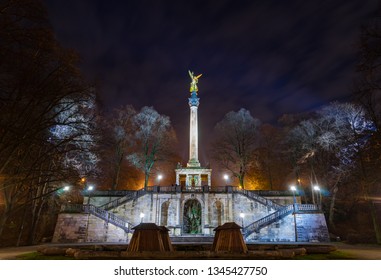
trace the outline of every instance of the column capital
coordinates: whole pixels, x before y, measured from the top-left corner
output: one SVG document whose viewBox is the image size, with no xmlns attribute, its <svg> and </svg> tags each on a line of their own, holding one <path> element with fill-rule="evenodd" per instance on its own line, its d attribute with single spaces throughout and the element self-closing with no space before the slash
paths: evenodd
<svg viewBox="0 0 381 280">
<path fill-rule="evenodd" d="M 191 94 L 191 96 L 192 97 L 188 98 L 189 102 L 189 106 L 191 107 L 195 107 L 193 106 L 198 107 L 199 105 L 199 97 L 198 99 L 197 94 L 194 90 Z"/>
</svg>

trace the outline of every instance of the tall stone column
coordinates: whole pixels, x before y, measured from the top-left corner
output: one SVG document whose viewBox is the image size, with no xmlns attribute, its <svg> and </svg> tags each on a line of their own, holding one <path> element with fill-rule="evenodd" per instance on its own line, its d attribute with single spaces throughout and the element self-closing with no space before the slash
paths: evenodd
<svg viewBox="0 0 381 280">
<path fill-rule="evenodd" d="M 200 164 L 198 158 L 198 118 L 197 113 L 198 115 L 199 97 L 198 99 L 197 94 L 194 90 L 191 94 L 191 98 L 189 98 L 190 114 L 190 140 L 189 157 L 189 161 L 187 165 L 187 167 L 200 167 Z"/>
</svg>

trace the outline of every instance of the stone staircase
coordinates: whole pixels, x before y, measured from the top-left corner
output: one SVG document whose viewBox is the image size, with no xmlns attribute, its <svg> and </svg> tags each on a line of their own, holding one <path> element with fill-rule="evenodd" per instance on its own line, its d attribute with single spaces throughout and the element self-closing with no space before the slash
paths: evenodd
<svg viewBox="0 0 381 280">
<path fill-rule="evenodd" d="M 306 213 L 311 212 L 319 212 L 320 210 L 319 206 L 314 204 L 291 204 L 279 208 L 277 211 L 270 214 L 252 223 L 245 227 L 243 231 L 244 233 L 244 237 L 246 238 L 253 233 L 256 232 L 258 233 L 261 229 L 271 224 L 280 220 L 286 216 L 294 212 L 302 212 Z"/>
<path fill-rule="evenodd" d="M 127 221 L 119 217 L 112 213 L 100 208 L 93 205 L 73 204 L 64 204 L 61 208 L 61 212 L 66 213 L 86 213 L 91 214 L 101 219 L 122 229 L 128 233 L 132 233 L 133 232 L 132 227 L 133 229 L 134 225 Z"/>
<path fill-rule="evenodd" d="M 148 192 L 144 189 L 143 189 L 136 191 L 132 191 L 128 193 L 124 196 L 115 200 L 109 202 L 100 206 L 99 208 L 106 210 L 110 210 L 115 208 L 123 204 L 128 202 L 129 201 L 133 201 L 131 200 L 137 199 L 145 195 Z"/>
<path fill-rule="evenodd" d="M 246 226 L 243 231 L 244 233 L 245 238 L 246 238 L 253 233 L 256 232 L 258 233 L 261 229 L 273 223 L 278 221 L 284 217 L 292 213 L 294 208 L 293 205 L 288 205 L 282 207 L 276 211 Z"/>
</svg>

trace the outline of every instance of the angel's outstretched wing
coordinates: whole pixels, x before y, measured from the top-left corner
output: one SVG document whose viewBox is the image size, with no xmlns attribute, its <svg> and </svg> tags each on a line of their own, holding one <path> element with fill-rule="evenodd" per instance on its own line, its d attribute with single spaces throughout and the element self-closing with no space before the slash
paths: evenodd
<svg viewBox="0 0 381 280">
<path fill-rule="evenodd" d="M 201 73 L 200 75 L 196 76 L 196 79 L 200 78 L 202 75 Z"/>
</svg>

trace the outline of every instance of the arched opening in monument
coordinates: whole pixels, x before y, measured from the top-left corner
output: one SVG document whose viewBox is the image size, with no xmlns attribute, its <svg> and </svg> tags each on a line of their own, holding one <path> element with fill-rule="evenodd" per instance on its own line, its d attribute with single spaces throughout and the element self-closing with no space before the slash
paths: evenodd
<svg viewBox="0 0 381 280">
<path fill-rule="evenodd" d="M 167 226 L 168 222 L 168 215 L 169 203 L 170 205 L 169 201 L 165 201 L 167 202 L 162 203 L 161 208 L 161 214 L 160 225 L 163 226 Z"/>
<path fill-rule="evenodd" d="M 202 233 L 201 221 L 202 219 L 202 210 L 201 205 L 199 201 L 195 199 L 190 199 L 184 204 L 183 225 L 183 233 L 186 234 L 198 234 Z"/>
<path fill-rule="evenodd" d="M 212 224 L 215 226 L 219 226 L 223 224 L 223 218 L 224 214 L 223 209 L 223 205 L 221 201 L 216 201 L 213 206 L 212 219 Z"/>
</svg>

